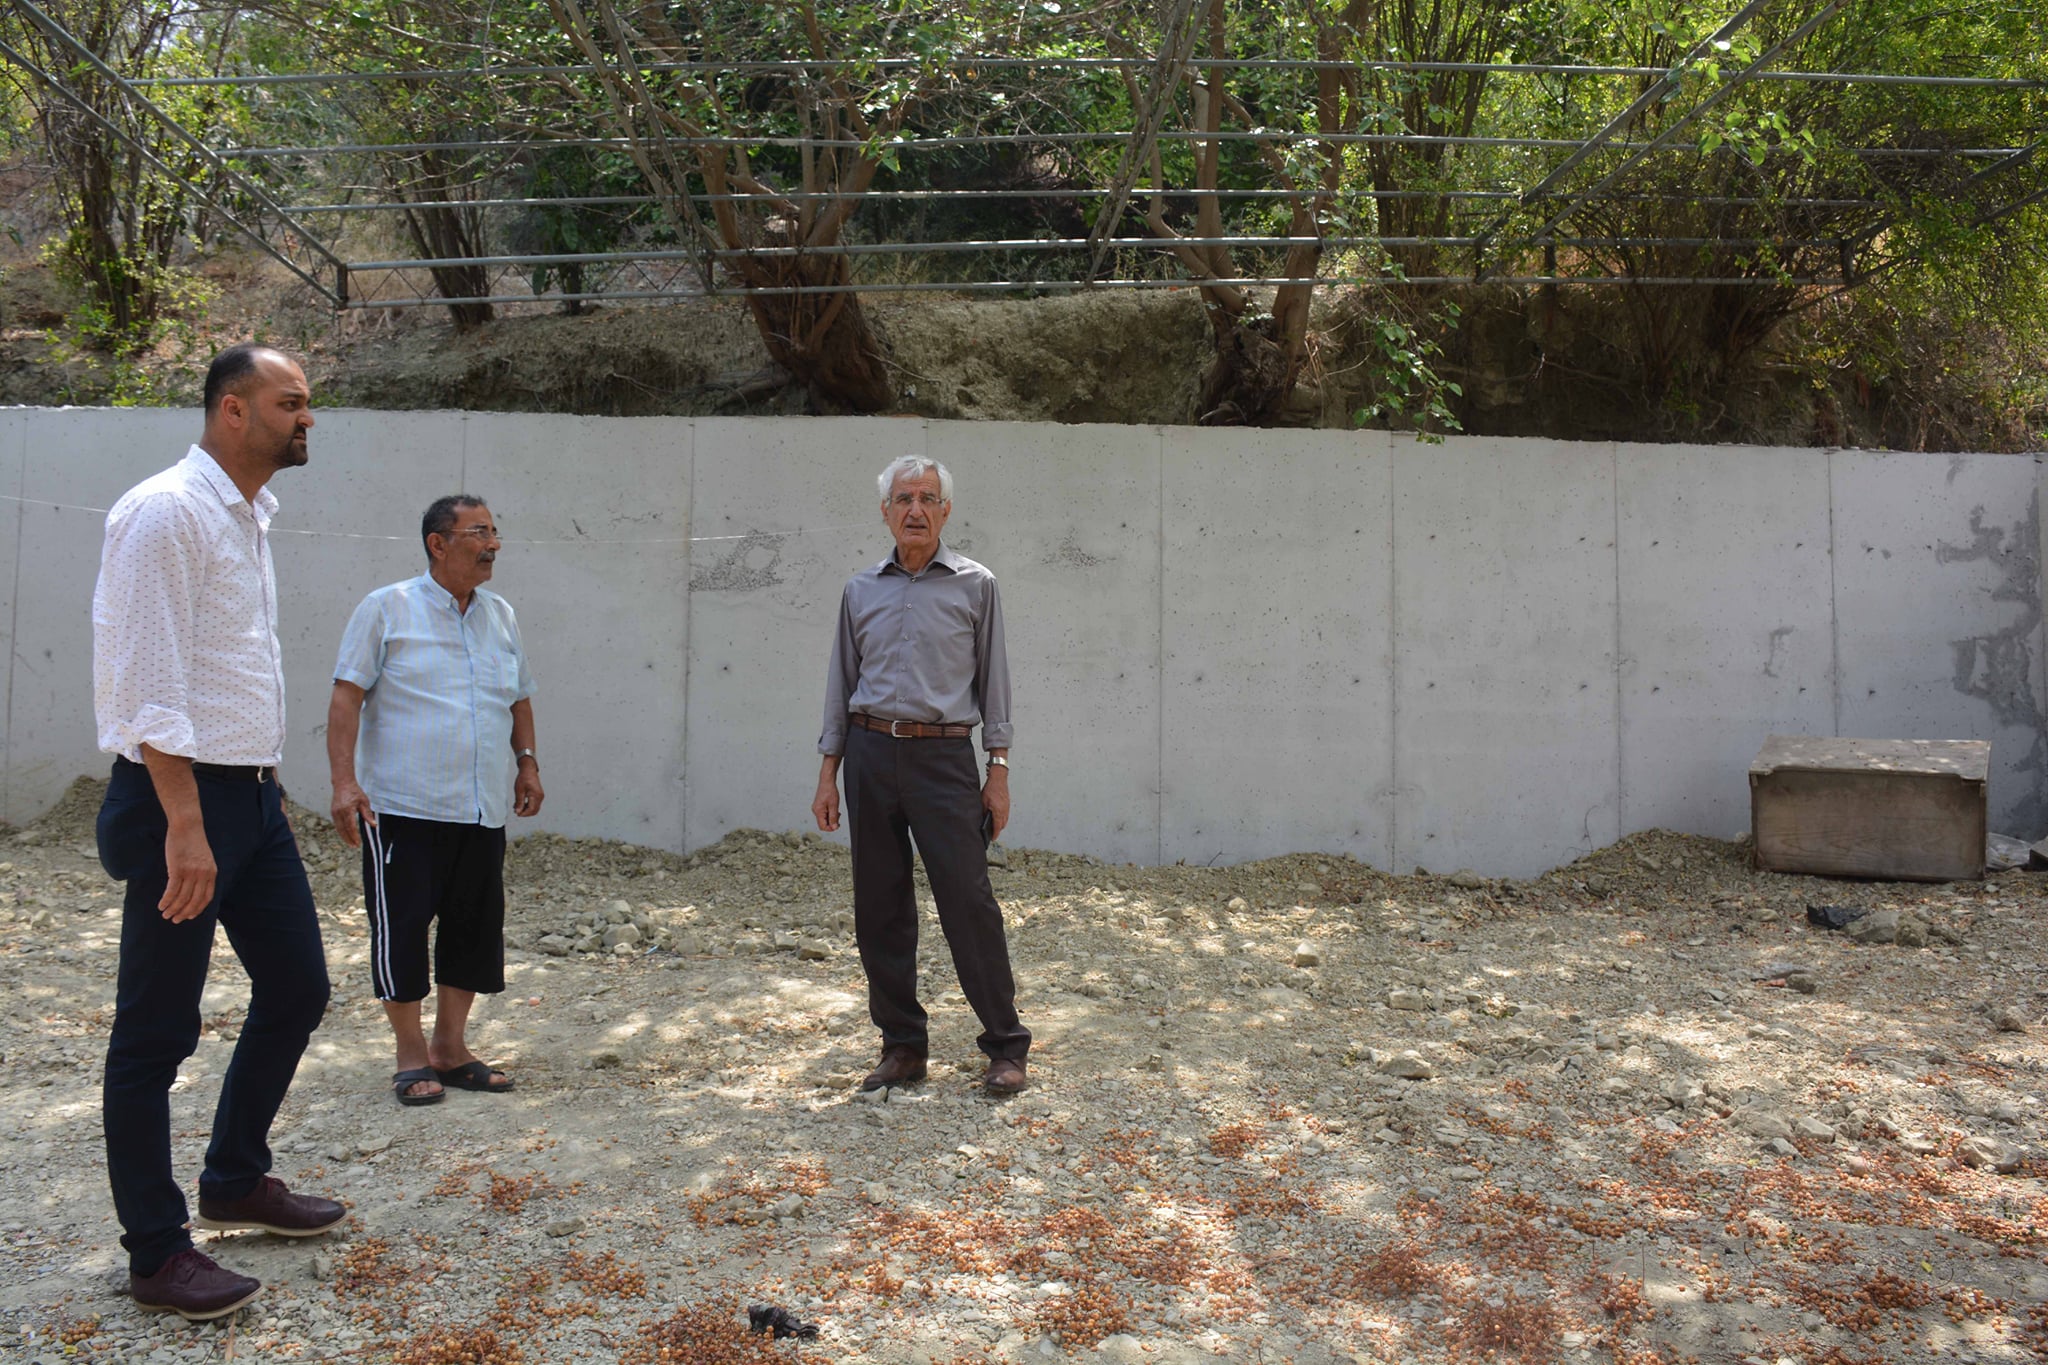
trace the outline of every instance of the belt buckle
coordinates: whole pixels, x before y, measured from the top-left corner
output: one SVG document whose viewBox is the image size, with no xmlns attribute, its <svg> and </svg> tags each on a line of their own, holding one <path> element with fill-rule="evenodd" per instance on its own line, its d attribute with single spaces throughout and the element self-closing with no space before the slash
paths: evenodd
<svg viewBox="0 0 2048 1365">
<path fill-rule="evenodd" d="M 899 733 L 897 727 L 906 723 L 915 725 L 917 722 L 909 722 L 893 719 L 889 723 L 889 733 L 892 738 L 916 737 L 913 735 L 904 735 Z"/>
</svg>

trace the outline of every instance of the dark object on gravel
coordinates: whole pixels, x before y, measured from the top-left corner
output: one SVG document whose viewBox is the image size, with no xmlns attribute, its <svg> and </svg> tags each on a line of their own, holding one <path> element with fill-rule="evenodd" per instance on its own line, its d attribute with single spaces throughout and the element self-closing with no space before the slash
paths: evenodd
<svg viewBox="0 0 2048 1365">
<path fill-rule="evenodd" d="M 1840 930 L 1869 913 L 1866 909 L 1846 906 L 1809 904 L 1805 910 L 1808 923 L 1825 929 Z"/>
<path fill-rule="evenodd" d="M 780 1340 L 785 1338 L 814 1339 L 818 1337 L 820 1329 L 817 1324 L 803 1322 L 781 1306 L 769 1305 L 754 1305 L 748 1311 L 751 1331 L 756 1334 L 771 1332 L 773 1339 Z"/>
</svg>

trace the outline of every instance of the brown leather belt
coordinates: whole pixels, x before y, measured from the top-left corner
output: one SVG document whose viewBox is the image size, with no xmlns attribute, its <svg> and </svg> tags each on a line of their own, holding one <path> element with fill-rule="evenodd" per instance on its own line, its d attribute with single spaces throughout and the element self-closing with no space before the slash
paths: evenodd
<svg viewBox="0 0 2048 1365">
<path fill-rule="evenodd" d="M 885 734 L 901 739 L 948 738 L 969 738 L 973 733 L 972 725 L 931 723 L 899 720 L 893 721 L 855 712 L 848 715 L 849 723 L 868 730 Z"/>
</svg>

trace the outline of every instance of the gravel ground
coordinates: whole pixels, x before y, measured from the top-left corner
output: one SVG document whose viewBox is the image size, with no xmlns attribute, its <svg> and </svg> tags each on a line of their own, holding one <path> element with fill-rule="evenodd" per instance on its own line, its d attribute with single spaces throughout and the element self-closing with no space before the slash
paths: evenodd
<svg viewBox="0 0 2048 1365">
<path fill-rule="evenodd" d="M 82 782 L 50 816 L 0 842 L 0 983 L 17 1003 L 0 1035 L 9 1159 L 0 1170 L 0 1356 L 27 1361 L 722 1362 L 1440 1362 L 2032 1362 L 2048 1355 L 2048 1190 L 2044 1190 L 2043 881 L 2020 872 L 1953 886 L 1834 882 L 1753 873 L 1739 844 L 1650 832 L 1529 882 L 1382 873 L 1340 856 L 1298 855 L 1232 868 L 1144 868 L 1016 849 L 996 871 L 1034 1048 L 1032 1090 L 1005 1102 L 981 1094 L 975 1030 L 928 916 L 935 1056 L 925 1085 L 867 1097 L 852 1088 L 873 1060 L 842 850 L 812 838 L 740 832 L 688 859 L 610 842 L 531 837 L 513 845 L 510 990 L 478 1005 L 471 1041 L 519 1080 L 517 1092 L 403 1110 L 389 1097 L 390 1043 L 363 967 L 368 940 L 353 863 L 316 815 L 301 813 L 337 991 L 276 1129 L 279 1175 L 352 1204 L 344 1233 L 312 1242 L 201 1233 L 203 1249 L 268 1284 L 251 1309 L 216 1325 L 146 1317 L 130 1305 L 102 1166 L 97 1091 L 116 960 L 118 897 L 89 848 L 96 786 Z M 207 1030 L 173 1097 L 178 1168 L 191 1180 L 247 989 L 223 939 L 204 1007 Z M 747 1336 L 745 1307 L 778 1303 L 822 1328 L 813 1342 Z M 1807 925 L 1810 903 L 1864 908 L 1863 941 Z"/>
</svg>

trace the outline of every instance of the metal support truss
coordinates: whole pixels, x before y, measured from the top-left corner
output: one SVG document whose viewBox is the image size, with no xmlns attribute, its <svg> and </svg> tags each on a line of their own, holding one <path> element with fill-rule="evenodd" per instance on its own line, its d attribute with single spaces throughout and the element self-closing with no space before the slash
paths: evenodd
<svg viewBox="0 0 2048 1365">
<path fill-rule="evenodd" d="M 292 219 L 265 189 L 226 163 L 221 157 L 29 0 L 11 0 L 17 10 L 48 37 L 77 56 L 79 63 L 116 88 L 131 105 L 141 110 L 196 153 L 219 179 L 250 199 L 288 231 L 288 242 L 283 248 L 266 237 L 260 220 L 254 225 L 245 223 L 206 186 L 184 177 L 133 136 L 104 117 L 64 80 L 38 66 L 13 47 L 0 42 L 0 54 L 23 68 L 88 117 L 97 126 L 121 140 L 159 172 L 186 185 L 196 197 L 331 303 L 340 306 L 346 303 L 347 270 L 342 260 L 318 241 L 311 232 Z M 328 286 L 316 275 L 319 265 L 309 266 L 291 256 L 293 242 L 334 272 L 334 286 Z"/>
<path fill-rule="evenodd" d="M 657 114 L 651 76 L 822 73 L 842 64 L 805 58 L 733 63 L 635 61 L 632 53 L 586 44 L 584 63 L 429 70 L 135 78 L 112 70 L 31 0 L 4 0 L 77 62 L 50 72 L 1 42 L 0 57 L 23 68 L 166 176 L 179 176 L 132 132 L 97 112 L 71 82 L 74 69 L 106 81 L 140 120 L 152 120 L 205 164 L 205 183 L 184 182 L 198 199 L 338 308 L 395 309 L 468 302 L 510 305 L 827 293 L 1052 293 L 1105 288 L 1152 289 L 1452 285 L 1480 279 L 1511 285 L 1692 287 L 1710 285 L 1844 289 L 1870 276 L 1855 263 L 1890 224 L 1882 189 L 1823 198 L 1620 192 L 1622 178 L 1662 152 L 1683 151 L 1679 135 L 1740 88 L 1759 81 L 1975 89 L 2037 97 L 2048 81 L 1975 76 L 1775 70 L 1769 64 L 1837 15 L 1847 0 L 1833 0 L 1646 140 L 1628 141 L 1632 127 L 1773 0 L 1751 0 L 1668 68 L 1557 63 L 1222 59 L 1201 64 L 1225 70 L 1456 72 L 1557 80 L 1624 79 L 1648 82 L 1639 99 L 1584 137 L 1521 137 L 1383 132 L 1322 133 L 1286 127 L 1215 132 L 1167 128 L 1168 100 L 1142 101 L 1128 131 L 987 132 L 957 137 L 902 137 L 890 145 L 902 155 L 979 146 L 1083 147 L 1121 141 L 1122 166 L 1107 184 L 1046 189 L 878 189 L 862 196 L 874 202 L 1005 202 L 1092 206 L 1087 235 L 839 243 L 826 247 L 724 248 L 707 238 L 704 218 L 719 204 L 786 204 L 838 199 L 837 192 L 690 193 L 688 149 L 825 151 L 862 148 L 857 140 L 745 135 L 682 137 L 652 116 L 653 140 L 594 136 L 571 121 L 556 138 L 483 137 L 435 142 L 233 147 L 198 136 L 146 95 L 147 89 L 333 86 L 340 83 L 608 74 L 625 77 L 643 113 Z M 1520 152 L 1551 165 L 1533 185 L 1478 188 L 1344 191 L 1349 204 L 1425 198 L 1463 205 L 1457 230 L 1431 236 L 1336 235 L 1312 238 L 1251 234 L 1174 239 L 1115 236 L 1124 205 L 1157 146 L 1191 142 L 1424 146 L 1455 151 Z M 388 157 L 427 152 L 523 152 L 578 147 L 660 157 L 666 193 L 284 204 L 242 167 L 288 158 Z M 304 224 L 310 218 L 336 229 L 346 216 L 437 209 L 494 210 L 548 205 L 663 209 L 675 248 L 349 261 Z M 1593 203 L 1664 203 L 1867 212 L 1853 237 L 1789 231 L 1781 236 L 1603 236 L 1566 233 L 1565 223 Z M 847 259 L 926 258 L 934 265 L 977 255 L 1013 277 L 744 288 L 718 269 L 743 258 L 806 255 Z M 1159 51 L 1130 57 L 947 57 L 947 68 L 1144 77 L 1159 91 L 1190 60 L 1198 25 L 1196 0 L 1165 0 Z M 1226 247 L 1249 265 L 1302 245 L 1322 247 L 1330 274 L 1310 280 L 1245 271 L 1230 279 L 1190 281 L 1171 266 L 1168 246 Z M 2039 142 L 2019 148 L 1870 147 L 1841 149 L 1870 167 L 1898 161 L 1974 168 L 1965 187 L 2039 164 Z M 1703 274 L 1632 276 L 1559 268 L 1560 250 L 1698 250 Z M 1407 277 L 1375 268 L 1385 247 L 1471 251 L 1476 274 Z M 1828 250 L 1831 269 L 1793 276 L 1731 268 L 1714 248 L 1744 251 Z M 435 295 L 430 273 L 447 266 L 478 267 L 486 276 L 474 297 Z M 1169 189 L 1171 200 L 1286 201 L 1293 190 Z M 572 291 L 535 294 L 523 271 L 574 266 L 585 284 Z M 2048 193 L 2022 184 L 1980 226 L 2039 204 Z M 1016 259 L 1061 259 L 1070 278 L 1036 279 Z M 1617 158 L 1593 183 L 1572 186 L 1594 156 Z M 1533 231 L 1509 232 L 1519 212 L 1544 215 Z M 929 62 L 882 59 L 876 69 L 928 69 Z M 1491 247 L 1499 274 L 1479 270 Z M 615 129 L 631 110 L 612 109 Z"/>
</svg>

